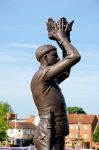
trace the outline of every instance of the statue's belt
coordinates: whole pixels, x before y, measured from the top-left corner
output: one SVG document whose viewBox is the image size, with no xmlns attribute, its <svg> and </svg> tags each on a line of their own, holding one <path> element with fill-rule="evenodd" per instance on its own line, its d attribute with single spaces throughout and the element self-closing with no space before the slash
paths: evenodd
<svg viewBox="0 0 99 150">
<path fill-rule="evenodd" d="M 50 120 L 52 118 L 56 120 L 54 121 L 57 121 L 66 119 L 67 116 L 63 114 L 59 115 L 53 116 L 50 116 L 51 117 Z M 40 119 L 49 119 L 49 117 L 48 115 L 42 115 L 38 117 L 40 117 Z"/>
</svg>

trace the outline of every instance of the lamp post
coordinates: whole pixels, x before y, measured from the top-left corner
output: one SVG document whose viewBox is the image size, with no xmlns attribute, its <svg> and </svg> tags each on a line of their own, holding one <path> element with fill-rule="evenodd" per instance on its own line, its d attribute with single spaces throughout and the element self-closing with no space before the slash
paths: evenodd
<svg viewBox="0 0 99 150">
<path fill-rule="evenodd" d="M 80 149 L 80 123 L 81 125 L 80 119 L 83 117 L 79 116 L 81 117 L 78 117 L 78 143 Z"/>
<path fill-rule="evenodd" d="M 16 122 L 17 114 L 15 114 L 15 125 L 14 123 L 15 127 L 14 125 L 15 132 L 14 137 L 14 144 L 16 144 Z"/>
</svg>

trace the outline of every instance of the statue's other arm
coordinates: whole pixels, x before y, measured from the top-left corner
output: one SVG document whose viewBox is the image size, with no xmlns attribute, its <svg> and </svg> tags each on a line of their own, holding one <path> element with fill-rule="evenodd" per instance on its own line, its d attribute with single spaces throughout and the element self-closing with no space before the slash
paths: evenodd
<svg viewBox="0 0 99 150">
<path fill-rule="evenodd" d="M 64 72 L 56 78 L 58 83 L 59 84 L 69 77 L 70 73 L 70 68 L 69 70 Z"/>
<path fill-rule="evenodd" d="M 64 47 L 67 53 L 66 57 L 65 57 L 61 60 L 55 64 L 51 66 L 48 66 L 48 70 L 46 74 L 46 78 L 49 79 L 57 78 L 58 77 L 63 74 L 63 73 L 69 71 L 67 70 L 71 69 L 72 66 L 76 64 L 76 63 L 80 61 L 80 55 L 74 46 L 71 45 L 66 38 L 62 38 L 61 40 L 63 45 L 64 45 Z"/>
</svg>

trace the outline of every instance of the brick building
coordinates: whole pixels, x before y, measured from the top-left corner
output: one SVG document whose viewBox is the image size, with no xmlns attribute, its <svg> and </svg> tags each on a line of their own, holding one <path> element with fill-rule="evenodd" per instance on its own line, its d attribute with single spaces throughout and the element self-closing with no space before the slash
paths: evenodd
<svg viewBox="0 0 99 150">
<path fill-rule="evenodd" d="M 88 148 L 92 148 L 93 146 L 92 139 L 92 135 L 95 130 L 96 127 L 98 123 L 98 120 L 96 115 L 79 114 L 69 114 L 68 119 L 69 117 L 69 123 L 70 133 L 66 138 L 66 145 L 69 147 L 75 147 L 77 146 L 88 149 Z"/>
</svg>

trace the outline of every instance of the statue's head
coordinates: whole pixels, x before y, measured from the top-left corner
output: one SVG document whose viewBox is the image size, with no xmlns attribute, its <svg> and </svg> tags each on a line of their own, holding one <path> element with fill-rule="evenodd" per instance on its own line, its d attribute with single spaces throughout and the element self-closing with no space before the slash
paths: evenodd
<svg viewBox="0 0 99 150">
<path fill-rule="evenodd" d="M 55 49 L 57 48 L 51 45 L 43 45 L 38 48 L 37 49 L 35 54 L 38 61 L 40 62 L 40 60 L 42 57 L 43 56 L 49 52 L 53 50 L 57 50 Z"/>
</svg>

